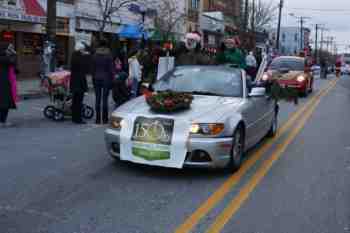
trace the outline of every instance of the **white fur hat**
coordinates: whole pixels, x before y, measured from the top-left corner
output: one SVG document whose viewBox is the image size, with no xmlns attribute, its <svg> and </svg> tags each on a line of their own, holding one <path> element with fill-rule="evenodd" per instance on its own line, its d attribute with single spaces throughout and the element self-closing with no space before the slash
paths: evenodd
<svg viewBox="0 0 350 233">
<path fill-rule="evenodd" d="M 201 41 L 201 37 L 196 33 L 187 33 L 185 38 L 187 39 L 185 40 L 189 39 L 196 40 L 194 41 L 200 42 Z"/>
</svg>

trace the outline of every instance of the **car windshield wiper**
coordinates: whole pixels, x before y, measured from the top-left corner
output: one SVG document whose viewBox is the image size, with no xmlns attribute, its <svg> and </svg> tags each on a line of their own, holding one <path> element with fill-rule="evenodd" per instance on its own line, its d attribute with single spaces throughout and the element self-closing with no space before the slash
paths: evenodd
<svg viewBox="0 0 350 233">
<path fill-rule="evenodd" d="M 201 95 L 216 96 L 223 96 L 215 93 L 203 91 L 194 91 L 192 92 L 190 93 L 192 94 L 197 95 Z"/>
</svg>

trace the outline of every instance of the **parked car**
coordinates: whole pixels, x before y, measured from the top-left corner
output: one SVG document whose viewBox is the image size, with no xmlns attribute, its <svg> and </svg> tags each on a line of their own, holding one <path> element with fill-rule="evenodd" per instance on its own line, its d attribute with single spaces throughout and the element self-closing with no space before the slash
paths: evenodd
<svg viewBox="0 0 350 233">
<path fill-rule="evenodd" d="M 143 96 L 134 99 L 121 106 L 112 113 L 111 124 L 105 132 L 105 140 L 109 154 L 115 159 L 156 166 L 179 168 L 187 167 L 226 168 L 235 171 L 240 168 L 245 151 L 257 144 L 266 136 L 274 136 L 276 132 L 278 123 L 278 106 L 276 101 L 266 97 L 266 90 L 262 87 L 252 87 L 250 82 L 244 70 L 225 66 L 185 66 L 177 67 L 163 76 L 153 87 L 159 94 L 163 91 L 172 91 L 176 93 L 188 93 L 193 94 L 193 101 L 189 109 L 175 112 L 159 113 L 152 111 Z M 151 134 L 151 127 L 158 129 L 158 135 L 163 135 L 166 143 L 156 143 L 148 137 L 144 137 L 141 142 L 135 139 L 135 134 L 143 136 Z M 168 156 L 160 158 L 159 153 Z M 142 150 L 142 155 L 138 154 Z"/>
<path fill-rule="evenodd" d="M 302 96 L 306 96 L 313 91 L 314 78 L 312 74 L 307 67 L 305 59 L 301 57 L 287 56 L 282 56 L 274 59 L 269 66 L 262 78 L 262 81 L 266 81 L 270 79 L 277 79 L 278 83 L 282 86 L 286 86 L 291 87 L 297 89 Z"/>
</svg>

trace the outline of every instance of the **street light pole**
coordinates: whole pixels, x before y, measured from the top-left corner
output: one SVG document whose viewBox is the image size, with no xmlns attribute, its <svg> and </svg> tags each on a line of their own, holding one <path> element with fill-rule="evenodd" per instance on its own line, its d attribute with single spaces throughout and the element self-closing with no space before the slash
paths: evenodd
<svg viewBox="0 0 350 233">
<path fill-rule="evenodd" d="M 280 46 L 280 36 L 281 24 L 282 12 L 284 1 L 285 0 L 280 0 L 279 7 L 279 16 L 278 23 L 277 34 L 276 45 L 276 49 L 279 50 Z"/>
</svg>

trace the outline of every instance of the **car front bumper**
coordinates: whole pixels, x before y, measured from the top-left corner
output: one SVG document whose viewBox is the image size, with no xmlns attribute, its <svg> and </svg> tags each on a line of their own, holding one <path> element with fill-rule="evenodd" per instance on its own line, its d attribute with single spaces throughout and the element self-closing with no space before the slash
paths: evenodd
<svg viewBox="0 0 350 233">
<path fill-rule="evenodd" d="M 187 150 L 188 152 L 184 163 L 184 167 L 203 168 L 223 168 L 228 165 L 230 161 L 230 157 L 232 145 L 232 137 L 227 137 L 223 138 L 190 138 L 187 144 Z M 105 141 L 108 152 L 112 157 L 116 158 L 120 158 L 120 132 L 109 128 L 105 132 Z"/>
<path fill-rule="evenodd" d="M 302 93 L 306 91 L 307 87 L 307 82 L 305 81 L 306 82 L 291 81 L 287 80 L 289 81 L 280 80 L 279 82 L 278 80 L 279 85 L 281 85 L 283 87 L 288 87 L 293 88 L 297 90 Z"/>
</svg>

